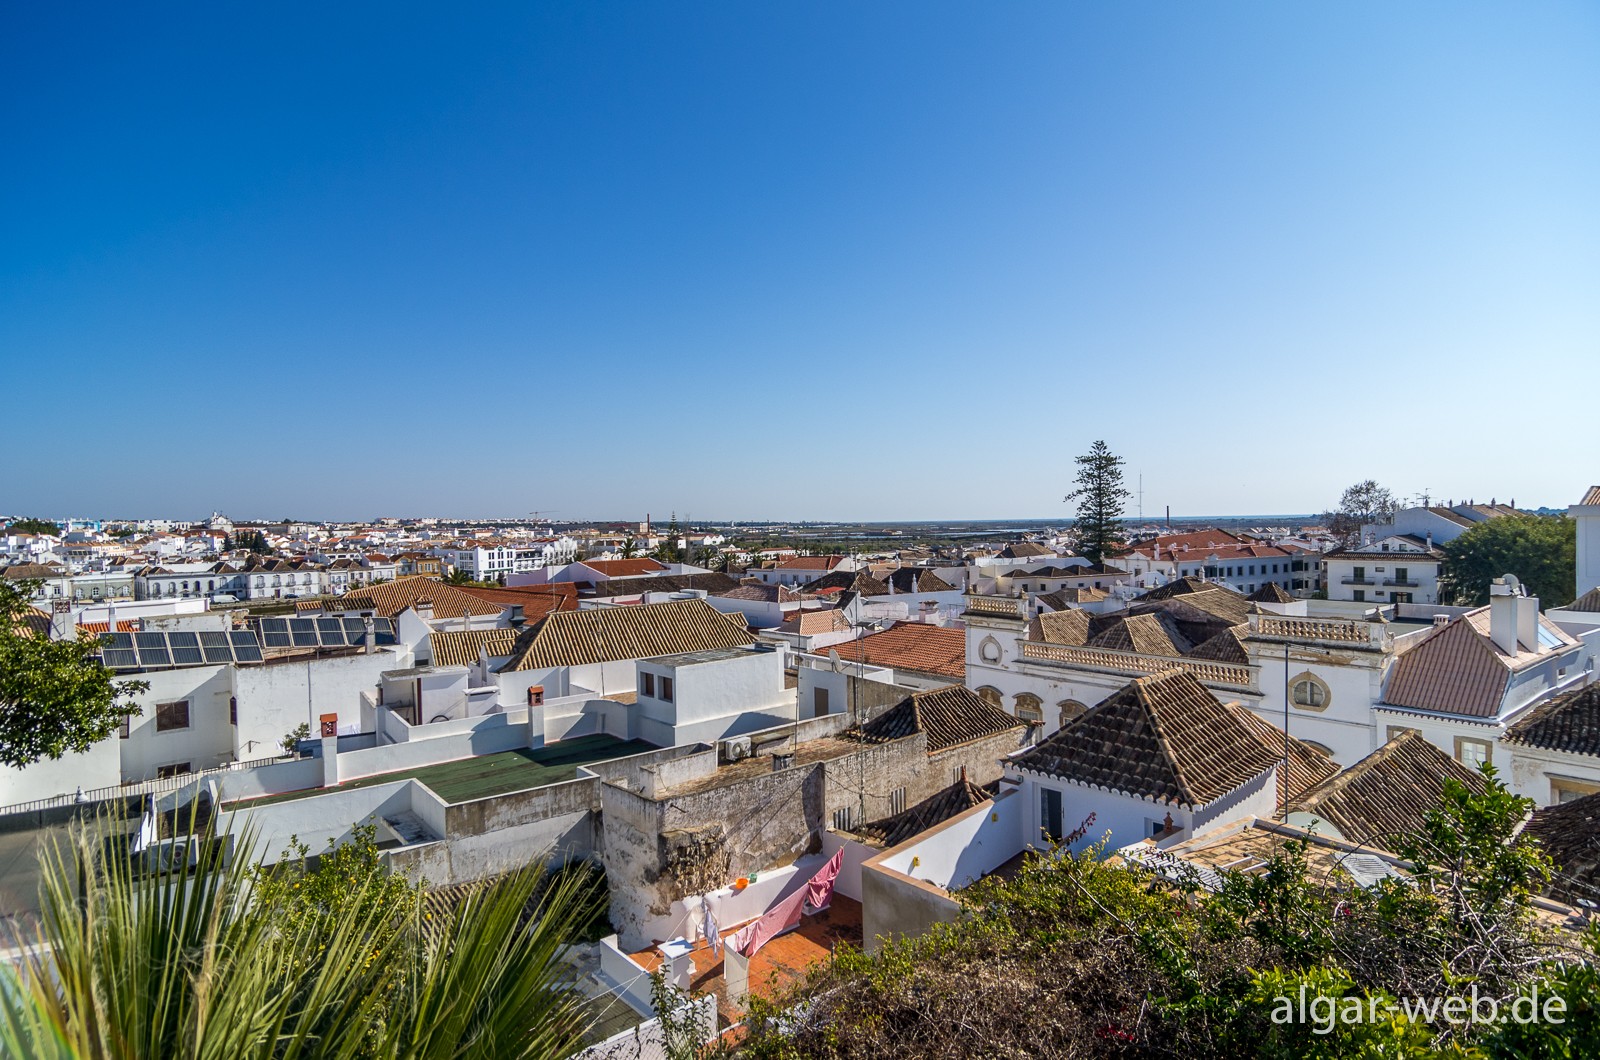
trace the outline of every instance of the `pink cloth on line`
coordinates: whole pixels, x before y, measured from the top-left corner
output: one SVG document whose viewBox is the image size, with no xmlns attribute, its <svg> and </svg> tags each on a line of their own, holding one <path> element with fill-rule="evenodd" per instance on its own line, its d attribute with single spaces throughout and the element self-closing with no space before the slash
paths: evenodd
<svg viewBox="0 0 1600 1060">
<path fill-rule="evenodd" d="M 825 908 L 831 900 L 837 878 L 842 866 L 842 847 L 806 884 L 776 904 L 760 917 L 733 935 L 726 943 L 745 957 L 751 957 L 770 939 L 797 926 L 808 903 L 814 911 Z"/>
<path fill-rule="evenodd" d="M 802 887 L 772 907 L 758 919 L 745 926 L 727 941 L 727 945 L 745 957 L 751 957 L 770 939 L 796 926 L 802 917 L 807 888 Z"/>
<path fill-rule="evenodd" d="M 815 910 L 825 909 L 831 901 L 836 881 L 842 867 L 843 847 L 810 879 L 805 889 L 807 903 Z"/>
</svg>

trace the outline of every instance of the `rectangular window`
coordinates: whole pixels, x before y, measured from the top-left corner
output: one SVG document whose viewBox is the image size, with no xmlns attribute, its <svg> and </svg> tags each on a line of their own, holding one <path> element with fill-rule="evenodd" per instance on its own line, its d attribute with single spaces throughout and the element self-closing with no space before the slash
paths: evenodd
<svg viewBox="0 0 1600 1060">
<path fill-rule="evenodd" d="M 229 708 L 230 724 L 237 726 L 238 722 L 237 717 L 237 701 L 236 697 L 230 697 Z"/>
<path fill-rule="evenodd" d="M 1352 578 L 1357 581 L 1364 581 L 1366 576 L 1366 570 L 1364 566 L 1356 566 L 1352 568 Z"/>
<path fill-rule="evenodd" d="M 1600 792 L 1600 786 L 1582 781 L 1552 778 L 1552 793 L 1551 800 L 1553 804 L 1560 804 L 1573 801 L 1595 793 Z"/>
<path fill-rule="evenodd" d="M 1397 584 L 1404 584 L 1408 582 L 1408 568 L 1398 567 L 1395 570 L 1395 577 L 1394 579 Z"/>
<path fill-rule="evenodd" d="M 819 687 L 814 689 L 814 716 L 820 717 L 830 713 L 830 700 L 828 688 Z"/>
<path fill-rule="evenodd" d="M 1041 788 L 1041 800 L 1040 807 L 1041 831 L 1045 839 L 1058 843 L 1064 836 L 1062 825 L 1063 816 L 1061 792 L 1055 789 Z"/>
<path fill-rule="evenodd" d="M 905 787 L 900 787 L 891 791 L 889 798 L 889 812 L 891 816 L 902 813 L 906 808 L 907 791 Z"/>
<path fill-rule="evenodd" d="M 1390 725 L 1386 728 L 1386 740 L 1392 740 L 1396 737 L 1408 732 L 1419 731 L 1411 727 Z"/>
<path fill-rule="evenodd" d="M 158 732 L 182 729 L 187 729 L 189 725 L 189 702 L 185 700 L 176 701 L 157 704 L 156 717 Z"/>
<path fill-rule="evenodd" d="M 157 778 L 162 779 L 185 775 L 192 771 L 190 762 L 181 762 L 157 767 Z"/>
<path fill-rule="evenodd" d="M 1455 758 L 1462 764 L 1474 769 L 1483 763 L 1491 761 L 1492 745 L 1486 741 L 1460 737 L 1455 737 Z"/>
<path fill-rule="evenodd" d="M 640 694 L 649 697 L 654 697 L 655 693 L 655 679 L 653 674 L 647 672 L 640 674 Z"/>
<path fill-rule="evenodd" d="M 662 676 L 660 680 L 660 699 L 667 702 L 673 702 L 673 678 Z"/>
<path fill-rule="evenodd" d="M 1364 590 L 1357 589 L 1353 591 L 1353 600 L 1357 602 L 1364 602 L 1366 598 Z"/>
<path fill-rule="evenodd" d="M 131 725 L 131 716 L 124 716 L 119 727 L 119 738 L 126 739 L 130 737 Z"/>
</svg>

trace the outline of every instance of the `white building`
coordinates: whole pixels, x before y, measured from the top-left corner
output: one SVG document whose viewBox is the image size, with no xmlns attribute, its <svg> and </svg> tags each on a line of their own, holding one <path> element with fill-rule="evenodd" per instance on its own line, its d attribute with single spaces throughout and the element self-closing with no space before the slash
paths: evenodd
<svg viewBox="0 0 1600 1060">
<path fill-rule="evenodd" d="M 1402 534 L 1392 534 L 1372 539 L 1352 548 L 1336 550 L 1322 555 L 1328 600 L 1390 604 L 1409 603 L 1434 604 L 1439 602 L 1439 573 L 1443 558 L 1431 538 Z"/>
<path fill-rule="evenodd" d="M 1576 565 L 1576 596 L 1581 597 L 1600 586 L 1600 486 L 1592 486 L 1582 500 L 1569 508 L 1569 516 L 1576 521 L 1577 550 Z"/>
</svg>

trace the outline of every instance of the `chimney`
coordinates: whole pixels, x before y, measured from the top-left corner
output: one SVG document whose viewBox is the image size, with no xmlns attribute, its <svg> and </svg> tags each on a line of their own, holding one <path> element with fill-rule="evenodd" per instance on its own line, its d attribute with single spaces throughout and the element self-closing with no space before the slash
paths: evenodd
<svg viewBox="0 0 1600 1060">
<path fill-rule="evenodd" d="M 1518 629 L 1518 607 L 1521 599 L 1519 585 L 1514 575 L 1509 574 L 1493 580 L 1490 587 L 1490 630 L 1491 640 L 1500 650 L 1508 655 L 1515 655 L 1517 651 Z"/>
<path fill-rule="evenodd" d="M 1433 535 L 1430 529 L 1426 535 L 1426 548 L 1430 553 L 1433 549 Z"/>
<path fill-rule="evenodd" d="M 433 618 L 433 603 L 432 599 L 422 598 L 415 601 L 414 609 L 419 617 L 426 622 L 431 622 Z"/>
<path fill-rule="evenodd" d="M 1524 595 L 1516 600 L 1517 608 L 1516 628 L 1518 640 L 1530 651 L 1537 652 L 1539 647 L 1538 632 L 1539 599 Z"/>
<path fill-rule="evenodd" d="M 364 637 L 365 647 L 365 653 L 369 655 L 375 653 L 375 623 L 373 617 L 369 615 L 365 619 L 365 633 Z"/>
<path fill-rule="evenodd" d="M 1432 616 L 1433 627 L 1438 628 L 1448 625 L 1451 617 L 1447 614 L 1436 614 Z"/>
</svg>

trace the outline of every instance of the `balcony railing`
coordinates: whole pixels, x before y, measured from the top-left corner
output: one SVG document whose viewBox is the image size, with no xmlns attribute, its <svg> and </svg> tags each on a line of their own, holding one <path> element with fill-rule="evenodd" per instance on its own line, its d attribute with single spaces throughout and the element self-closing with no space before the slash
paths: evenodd
<svg viewBox="0 0 1600 1060">
<path fill-rule="evenodd" d="M 1019 598 L 974 595 L 966 597 L 965 608 L 967 613 L 998 616 L 1021 619 L 1026 618 L 1025 601 Z"/>
<path fill-rule="evenodd" d="M 1203 682 L 1246 688 L 1255 687 L 1251 667 L 1203 660 L 1164 657 L 1035 641 L 1022 641 L 1021 658 L 1105 670 L 1134 675 L 1150 674 L 1172 669 L 1180 669 L 1191 673 Z"/>
<path fill-rule="evenodd" d="M 1378 584 L 1374 579 L 1363 577 L 1347 577 L 1340 579 L 1341 584 L 1346 585 L 1372 586 Z"/>
<path fill-rule="evenodd" d="M 1316 641 L 1356 644 L 1372 644 L 1374 640 L 1373 624 L 1362 620 L 1300 618 L 1291 616 L 1263 615 L 1251 615 L 1251 633 L 1255 635 L 1293 640 Z"/>
<path fill-rule="evenodd" d="M 1406 578 L 1395 578 L 1393 579 L 1386 579 L 1381 583 L 1385 586 L 1402 587 L 1420 587 L 1420 583 L 1414 579 Z"/>
</svg>

